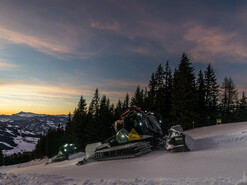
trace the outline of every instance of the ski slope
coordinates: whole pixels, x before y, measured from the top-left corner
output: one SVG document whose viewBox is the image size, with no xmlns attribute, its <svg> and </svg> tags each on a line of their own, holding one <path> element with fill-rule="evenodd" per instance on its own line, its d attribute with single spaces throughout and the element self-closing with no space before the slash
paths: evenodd
<svg viewBox="0 0 247 185">
<path fill-rule="evenodd" d="M 181 184 L 212 184 L 243 185 L 247 185 L 247 122 L 241 122 L 193 129 L 185 132 L 193 138 L 188 141 L 193 148 L 192 152 L 178 153 L 169 153 L 164 149 L 160 149 L 140 157 L 131 159 L 95 162 L 80 166 L 74 165 L 81 159 L 84 154 L 80 153 L 72 157 L 71 160 L 45 165 L 46 159 L 39 161 L 34 161 L 27 163 L 5 167 L 0 167 L 0 184 L 103 184 L 107 185 L 114 184 L 147 184 L 151 185 L 156 184 L 170 184 L 174 185 Z"/>
</svg>

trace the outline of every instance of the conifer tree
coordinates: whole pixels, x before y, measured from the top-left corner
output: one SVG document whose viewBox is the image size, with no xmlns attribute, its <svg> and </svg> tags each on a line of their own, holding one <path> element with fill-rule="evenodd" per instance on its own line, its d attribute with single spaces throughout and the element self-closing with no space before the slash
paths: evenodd
<svg viewBox="0 0 247 185">
<path fill-rule="evenodd" d="M 154 112 L 157 114 L 162 114 L 164 112 L 165 96 L 165 72 L 161 64 L 160 64 L 157 69 L 155 73 L 155 79 L 156 83 L 155 92 L 155 108 Z"/>
<path fill-rule="evenodd" d="M 93 97 L 89 107 L 89 114 L 96 116 L 98 115 L 99 108 L 100 98 L 99 91 L 100 90 L 96 89 Z"/>
<path fill-rule="evenodd" d="M 240 106 L 243 107 L 241 108 L 245 110 L 247 107 L 247 99 L 245 95 L 245 94 L 244 90 L 242 93 L 242 97 L 240 101 Z"/>
<path fill-rule="evenodd" d="M 148 87 L 149 91 L 148 89 L 148 105 L 149 105 L 148 107 L 149 111 L 153 111 L 153 112 L 155 111 L 156 103 L 156 94 L 157 82 L 155 76 L 154 72 L 153 74 L 152 72 L 151 79 L 149 82 Z"/>
<path fill-rule="evenodd" d="M 218 110 L 217 106 L 219 98 L 219 86 L 217 83 L 216 75 L 215 74 L 213 69 L 210 64 L 209 64 L 205 72 L 205 102 L 206 114 L 207 122 L 210 122 L 214 124 L 216 119 Z"/>
<path fill-rule="evenodd" d="M 115 118 L 118 119 L 119 119 L 120 116 L 124 109 L 123 106 L 123 102 L 119 99 L 115 109 Z"/>
<path fill-rule="evenodd" d="M 85 133 L 87 125 L 87 107 L 86 100 L 81 96 L 76 109 L 74 113 L 74 116 L 71 123 L 72 125 L 72 134 L 74 137 L 74 142 L 78 147 L 80 149 L 84 148 L 84 147 L 86 144 L 86 138 Z"/>
<path fill-rule="evenodd" d="M 70 111 L 68 115 L 68 120 L 65 127 L 66 135 L 69 129 L 70 130 L 72 120 L 72 116 Z M 73 112 L 76 112 L 76 108 L 75 111 Z"/>
<path fill-rule="evenodd" d="M 112 116 L 115 118 L 115 107 L 114 103 L 111 103 L 110 105 L 110 109 L 109 109 Z"/>
<path fill-rule="evenodd" d="M 144 98 L 143 91 L 140 87 L 140 85 L 138 85 L 134 95 L 131 100 L 131 106 L 134 106 L 135 105 L 141 108 L 143 108 L 144 102 Z"/>
<path fill-rule="evenodd" d="M 195 111 L 197 106 L 196 96 L 195 79 L 194 71 L 194 67 L 192 67 L 190 62 L 189 59 L 185 53 L 183 53 L 179 67 L 177 71 L 175 71 L 174 76 L 174 84 L 173 97 L 172 112 L 173 120 L 174 124 L 180 124 L 182 125 L 184 129 L 188 129 L 192 127 L 192 122 L 196 120 L 197 116 Z"/>
<path fill-rule="evenodd" d="M 145 89 L 143 93 L 143 108 L 141 108 L 145 111 L 151 110 L 148 108 L 150 107 L 149 104 L 148 90 L 146 86 Z"/>
<path fill-rule="evenodd" d="M 87 106 L 86 108 L 87 103 L 86 105 L 86 100 L 84 99 L 82 95 L 81 94 L 80 100 L 77 107 L 77 113 L 81 116 L 85 116 L 87 111 Z"/>
<path fill-rule="evenodd" d="M 72 119 L 71 113 L 69 111 L 68 120 L 65 127 L 65 135 L 64 137 L 66 138 L 66 142 L 75 142 L 75 135 L 74 130 L 75 130 L 74 126 L 74 122 L 75 118 Z M 74 112 L 74 116 L 76 114 L 77 110 L 77 108 L 75 108 Z"/>
<path fill-rule="evenodd" d="M 165 82 L 164 83 L 166 88 L 168 88 L 172 86 L 172 71 L 169 65 L 169 61 L 168 62 L 167 60 L 166 65 L 164 73 L 165 75 L 164 79 L 165 77 Z"/>
<path fill-rule="evenodd" d="M 123 109 L 127 109 L 129 106 L 130 102 L 129 101 L 129 97 L 128 92 L 125 97 L 125 99 L 123 105 Z"/>
<path fill-rule="evenodd" d="M 200 69 L 197 80 L 196 81 L 197 94 L 198 102 L 198 108 L 197 112 L 199 116 L 198 122 L 199 120 L 198 126 L 202 126 L 205 121 L 206 117 L 205 119 L 205 113 L 206 115 L 205 110 L 205 84 L 203 72 Z"/>
<path fill-rule="evenodd" d="M 168 120 L 170 115 L 171 110 L 172 98 L 173 83 L 172 72 L 169 65 L 169 64 L 168 60 L 166 63 L 165 72 L 164 71 L 165 75 L 164 90 L 164 104 L 162 105 L 163 109 L 163 114 L 162 114 L 164 118 L 162 118 Z"/>
<path fill-rule="evenodd" d="M 100 100 L 100 95 L 98 89 L 96 89 L 93 97 L 90 103 L 88 114 L 88 120 L 87 129 L 86 135 L 88 143 L 95 142 L 99 141 L 100 138 L 99 133 L 98 126 L 99 128 L 99 118 Z"/>
<path fill-rule="evenodd" d="M 69 112 L 68 117 L 68 123 L 71 122 L 72 118 L 71 117 L 71 112 Z"/>
<path fill-rule="evenodd" d="M 112 132 L 111 131 L 112 125 L 114 121 L 114 118 L 112 114 L 111 115 L 110 104 L 110 100 L 105 97 L 107 96 L 103 95 L 100 101 L 99 118 L 98 131 L 99 129 L 98 135 L 99 141 L 103 141 L 111 136 Z"/>
<path fill-rule="evenodd" d="M 157 85 L 156 83 L 157 87 L 156 88 L 158 89 L 156 90 L 161 89 L 164 87 L 165 77 L 165 73 L 163 68 L 161 64 L 160 63 L 155 73 L 155 77 L 156 81 Z"/>
<path fill-rule="evenodd" d="M 1 149 L 0 150 L 0 166 L 3 166 L 5 164 L 4 157 L 4 156 Z"/>
<path fill-rule="evenodd" d="M 221 87 L 222 92 L 221 97 L 221 99 L 224 109 L 225 112 L 228 113 L 233 110 L 233 107 L 238 97 L 238 90 L 231 77 L 225 77 Z"/>
<path fill-rule="evenodd" d="M 245 95 L 245 94 L 244 90 L 242 93 L 242 98 L 240 100 L 239 109 L 239 113 L 240 115 L 242 121 L 243 119 L 243 121 L 247 119 L 247 99 Z"/>
</svg>

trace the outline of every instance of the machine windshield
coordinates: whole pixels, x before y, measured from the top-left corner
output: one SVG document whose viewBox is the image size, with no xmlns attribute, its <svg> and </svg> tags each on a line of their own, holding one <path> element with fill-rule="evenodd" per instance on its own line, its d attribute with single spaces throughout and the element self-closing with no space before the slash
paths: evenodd
<svg viewBox="0 0 247 185">
<path fill-rule="evenodd" d="M 137 113 L 138 114 L 134 114 L 130 115 L 124 119 L 124 127 L 126 130 L 130 132 L 133 127 L 137 132 L 138 134 L 143 135 L 148 134 L 147 121 L 142 115 Z"/>
</svg>

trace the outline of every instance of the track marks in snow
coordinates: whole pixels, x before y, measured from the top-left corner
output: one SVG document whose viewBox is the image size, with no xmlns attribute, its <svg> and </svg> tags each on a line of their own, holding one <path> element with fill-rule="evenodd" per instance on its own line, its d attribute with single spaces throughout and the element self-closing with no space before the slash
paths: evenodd
<svg viewBox="0 0 247 185">
<path fill-rule="evenodd" d="M 155 184 L 164 185 L 219 185 L 247 185 L 246 179 L 238 180 L 240 181 L 230 178 L 187 178 L 183 179 L 161 178 L 146 178 L 124 179 L 109 179 L 87 180 L 82 180 L 65 177 L 64 176 L 52 175 L 25 174 L 14 174 L 0 173 L 0 185 L 4 185 L 8 184 L 15 185 L 23 185 L 21 184 L 30 185 L 68 185 L 73 185 L 77 184 L 86 185 L 95 185 L 99 184 L 104 185 L 157 185 Z"/>
<path fill-rule="evenodd" d="M 228 135 L 223 135 L 211 137 L 194 140 L 195 150 L 207 149 L 214 148 L 218 148 L 226 146 L 230 146 L 234 148 L 235 146 L 242 145 L 246 145 L 247 141 L 247 131 L 243 131 L 241 132 Z"/>
</svg>

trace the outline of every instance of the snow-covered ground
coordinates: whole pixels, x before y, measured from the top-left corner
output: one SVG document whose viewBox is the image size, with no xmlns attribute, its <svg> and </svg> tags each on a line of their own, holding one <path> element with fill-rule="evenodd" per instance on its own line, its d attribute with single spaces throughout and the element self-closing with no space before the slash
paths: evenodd
<svg viewBox="0 0 247 185">
<path fill-rule="evenodd" d="M 193 151 L 182 153 L 170 153 L 163 149 L 157 150 L 138 158 L 122 160 L 105 161 L 101 162 L 95 162 L 80 166 L 75 165 L 78 161 L 82 159 L 82 154 L 72 157 L 71 160 L 45 165 L 46 158 L 42 161 L 37 160 L 32 162 L 0 168 L 0 184 L 103 184 L 107 185 L 114 184 L 169 184 L 173 185 L 182 184 L 204 184 L 217 185 L 221 184 L 232 185 L 247 185 L 247 122 L 243 122 L 193 129 L 185 133 L 193 137 L 189 142 L 194 146 Z"/>
<path fill-rule="evenodd" d="M 16 153 L 30 152 L 30 151 L 34 150 L 35 146 L 39 139 L 40 138 L 32 137 L 28 137 L 16 136 L 18 137 L 14 137 L 13 141 L 18 145 L 11 150 L 3 150 L 3 153 L 6 155 L 10 155 Z M 12 146 L 2 142 L 5 145 L 11 148 Z"/>
</svg>

